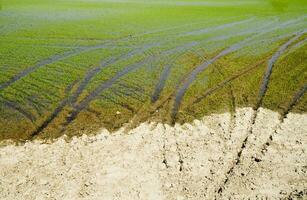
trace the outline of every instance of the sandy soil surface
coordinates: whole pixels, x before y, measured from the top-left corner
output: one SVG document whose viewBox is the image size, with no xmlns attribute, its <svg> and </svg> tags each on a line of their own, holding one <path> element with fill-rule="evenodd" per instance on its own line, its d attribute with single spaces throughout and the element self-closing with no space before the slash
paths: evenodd
<svg viewBox="0 0 307 200">
<path fill-rule="evenodd" d="M 295 114 L 290 113 L 282 122 L 276 112 L 260 109 L 253 123 L 254 111 L 250 108 L 243 108 L 238 110 L 234 116 L 227 113 L 204 117 L 201 121 L 195 120 L 193 124 L 177 125 L 173 127 L 161 124 L 143 124 L 126 134 L 121 130 L 111 135 L 105 129 L 95 136 L 83 136 L 66 142 L 63 137 L 52 143 L 48 144 L 39 141 L 29 142 L 20 146 L 2 144 L 0 151 L 0 199 L 62 199 L 142 199 L 155 200 L 164 199 L 168 200 L 199 199 L 303 199 L 307 197 L 307 115 Z"/>
</svg>

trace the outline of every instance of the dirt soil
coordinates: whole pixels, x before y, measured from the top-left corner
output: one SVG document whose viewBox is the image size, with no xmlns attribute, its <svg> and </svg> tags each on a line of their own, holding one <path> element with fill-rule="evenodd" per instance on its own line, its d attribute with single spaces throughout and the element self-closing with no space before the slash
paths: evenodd
<svg viewBox="0 0 307 200">
<path fill-rule="evenodd" d="M 0 199 L 28 199 L 107 199 L 133 199 L 155 200 L 164 199 L 168 200 L 201 199 L 301 199 L 307 198 L 307 114 L 288 114 L 284 121 L 280 121 L 278 113 L 260 108 L 255 123 L 251 121 L 254 111 L 250 108 L 242 108 L 238 110 L 233 118 L 229 113 L 212 115 L 205 117 L 201 121 L 195 120 L 193 124 L 177 125 L 173 127 L 162 124 L 145 123 L 127 133 L 121 130 L 110 135 L 105 129 L 95 136 L 85 136 L 74 138 L 67 143 L 63 137 L 52 143 L 44 143 L 40 141 L 32 141 L 19 146 L 11 144 L 2 144 L 0 150 Z M 244 141 L 248 134 L 248 139 Z"/>
</svg>

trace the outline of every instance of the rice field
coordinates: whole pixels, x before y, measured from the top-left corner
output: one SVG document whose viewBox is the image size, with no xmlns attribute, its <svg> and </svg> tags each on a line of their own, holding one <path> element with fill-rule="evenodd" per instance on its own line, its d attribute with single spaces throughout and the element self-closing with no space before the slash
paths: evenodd
<svg viewBox="0 0 307 200">
<path fill-rule="evenodd" d="M 21 141 L 36 138 L 54 138 L 64 135 L 72 136 L 85 133 L 92 134 L 103 127 L 109 130 L 116 130 L 127 124 L 132 128 L 145 121 L 165 122 L 171 124 L 189 122 L 208 114 L 228 111 L 234 113 L 237 108 L 250 106 L 257 110 L 262 107 L 278 111 L 284 116 L 289 112 L 307 113 L 307 98 L 305 94 L 307 87 L 307 2 L 298 0 L 291 1 L 285 0 L 215 0 L 194 1 L 188 0 L 167 0 L 163 1 L 145 0 L 8 0 L 2 0 L 0 10 L 0 140 L 11 139 Z"/>
</svg>

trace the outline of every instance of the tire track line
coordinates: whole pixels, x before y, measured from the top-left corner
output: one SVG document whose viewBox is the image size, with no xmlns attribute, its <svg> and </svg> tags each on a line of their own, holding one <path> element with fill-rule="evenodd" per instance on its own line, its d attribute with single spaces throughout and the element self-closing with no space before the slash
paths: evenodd
<svg viewBox="0 0 307 200">
<path fill-rule="evenodd" d="M 195 80 L 199 74 L 205 70 L 212 64 L 219 59 L 224 56 L 234 52 L 238 50 L 243 47 L 247 43 L 255 37 L 248 37 L 248 38 L 242 41 L 237 43 L 222 51 L 217 55 L 209 60 L 206 61 L 198 66 L 193 70 L 192 71 L 183 82 L 181 86 L 175 93 L 175 98 L 173 108 L 171 112 L 171 117 L 173 125 L 174 124 L 176 119 L 176 116 L 178 112 L 182 100 L 187 90 L 190 86 Z"/>
<path fill-rule="evenodd" d="M 1 101 L 2 101 L 3 105 L 18 112 L 19 113 L 32 123 L 36 120 L 36 117 L 31 113 L 26 110 L 19 105 L 18 103 L 7 100 L 2 97 L 0 97 Z"/>
<path fill-rule="evenodd" d="M 159 46 L 159 43 L 154 43 L 146 46 L 140 49 L 132 51 L 127 54 L 117 57 L 113 57 L 103 62 L 97 67 L 87 73 L 83 80 L 80 84 L 75 93 L 73 93 L 71 97 L 64 99 L 47 119 L 43 123 L 40 127 L 31 134 L 31 138 L 32 138 L 38 135 L 57 117 L 68 104 L 72 105 L 74 110 L 73 111 L 64 124 L 65 126 L 71 122 L 78 114 L 82 110 L 92 101 L 91 97 L 94 96 L 96 97 L 99 96 L 99 91 L 93 91 L 90 95 L 88 95 L 86 100 L 81 102 L 77 105 L 76 103 L 78 98 L 84 90 L 92 78 L 97 74 L 103 69 L 109 65 L 113 64 L 118 61 L 124 60 L 128 58 L 141 53 L 155 46 Z M 131 65 L 122 70 L 112 78 L 116 79 L 120 76 L 126 74 L 124 73 L 129 73 L 128 70 Z M 108 80 L 112 82 L 108 87 L 107 85 L 105 89 L 107 89 L 113 85 L 112 79 Z M 166 53 L 173 53 L 171 50 Z M 188 42 L 187 46 L 191 45 Z M 107 80 L 106 85 L 109 84 Z M 97 90 L 100 88 L 95 88 Z M 124 71 L 127 70 L 127 72 Z"/>
<path fill-rule="evenodd" d="M 95 50 L 107 48 L 112 44 L 112 41 L 109 41 L 104 44 L 86 47 L 79 48 L 64 52 L 63 54 L 55 55 L 41 61 L 35 65 L 24 70 L 11 78 L 11 79 L 4 83 L 0 84 L 0 91 L 8 87 L 12 84 L 21 79 L 29 74 L 46 65 L 54 63 L 58 61 L 60 61 L 70 57 L 78 55 L 82 53 L 89 52 Z M 119 41 L 124 41 L 129 39 L 131 37 L 126 37 L 128 38 L 124 38 L 121 40 Z"/>
<path fill-rule="evenodd" d="M 65 59 L 79 54 L 82 53 L 98 49 L 106 48 L 109 46 L 107 45 L 98 45 L 96 46 L 83 48 L 71 50 L 66 52 L 63 54 L 52 56 L 46 59 L 41 61 L 33 66 L 30 67 L 24 70 L 11 78 L 11 79 L 4 83 L 0 84 L 0 91 L 3 90 L 11 85 L 29 74 L 46 65 L 51 64 L 55 62 L 60 61 Z"/>
<path fill-rule="evenodd" d="M 304 45 L 307 41 L 307 38 L 305 38 L 305 39 L 297 43 L 293 46 L 293 49 L 299 48 Z"/>
<path fill-rule="evenodd" d="M 79 48 L 64 52 L 63 54 L 57 55 L 52 56 L 39 62 L 33 66 L 30 67 L 26 69 L 14 76 L 9 80 L 4 83 L 0 84 L 0 91 L 8 87 L 12 84 L 16 82 L 29 74 L 46 65 L 51 64 L 55 62 L 63 60 L 67 58 L 87 52 L 99 49 L 107 48 L 111 43 L 112 45 L 112 41 L 109 41 L 104 44 L 97 45 L 93 46 Z M 148 33 L 141 34 L 131 37 L 131 36 L 119 39 L 117 42 L 121 41 L 125 41 L 130 39 L 142 36 L 149 34 L 151 34 L 151 32 L 146 32 Z M 152 32 L 155 33 L 156 31 Z"/>
<path fill-rule="evenodd" d="M 121 55 L 116 57 L 112 57 L 108 59 L 105 61 L 101 62 L 99 66 L 91 70 L 86 74 L 76 91 L 73 95 L 71 99 L 71 104 L 75 104 L 78 98 L 81 94 L 92 79 L 105 68 L 117 62 L 122 61 L 129 58 L 134 56 L 138 54 L 144 53 L 147 50 L 151 48 L 159 45 L 159 43 L 153 43 L 155 44 L 150 44 L 146 45 L 143 47 L 142 48 L 130 51 L 128 54 Z"/>
<path fill-rule="evenodd" d="M 66 126 L 70 123 L 76 118 L 78 114 L 88 106 L 92 100 L 96 99 L 104 90 L 108 89 L 113 86 L 114 83 L 123 76 L 140 67 L 148 62 L 150 62 L 155 59 L 157 59 L 153 56 L 150 56 L 150 57 L 135 64 L 130 65 L 125 68 L 121 71 L 117 73 L 114 77 L 106 81 L 99 87 L 98 87 L 93 91 L 84 99 L 77 105 L 74 105 L 73 110 L 70 114 L 70 116 L 69 116 L 64 124 L 64 126 Z M 174 49 L 167 50 L 162 53 L 163 56 L 166 56 L 170 54 L 176 53 L 176 52 L 184 50 L 190 47 L 196 46 L 199 42 L 190 42 L 178 47 L 172 48 Z"/>
<path fill-rule="evenodd" d="M 175 56 L 175 58 L 171 59 L 164 67 L 161 74 L 157 84 L 156 85 L 153 93 L 151 97 L 151 102 L 154 103 L 159 99 L 160 95 L 164 88 L 167 80 L 169 76 L 171 71 L 171 67 L 172 67 L 174 63 L 173 62 L 185 51 L 190 48 L 197 46 L 197 45 L 202 42 L 192 42 L 169 50 L 163 53 L 163 55 L 167 55 L 167 56 L 175 53 L 180 52 L 180 55 Z"/>
<path fill-rule="evenodd" d="M 200 103 L 203 100 L 212 94 L 230 83 L 235 80 L 239 78 L 244 75 L 245 75 L 254 70 L 264 63 L 265 61 L 266 60 L 262 60 L 251 67 L 243 69 L 243 70 L 234 75 L 233 75 L 229 78 L 219 83 L 215 86 L 211 88 L 206 91 L 201 95 L 198 97 L 197 97 L 190 103 L 185 107 L 184 108 L 184 109 L 192 106 L 193 105 Z"/>
<path fill-rule="evenodd" d="M 40 134 L 44 129 L 48 127 L 51 122 L 61 113 L 66 106 L 70 104 L 74 107 L 79 97 L 92 79 L 96 75 L 102 70 L 106 67 L 119 61 L 121 61 L 141 53 L 154 46 L 156 46 L 156 44 L 150 44 L 152 45 L 148 45 L 143 48 L 132 51 L 127 54 L 121 55 L 122 56 L 112 57 L 110 58 L 105 61 L 102 61 L 99 66 L 89 71 L 85 76 L 74 93 L 71 96 L 67 97 L 62 101 L 60 103 L 46 120 L 31 134 L 31 138 L 32 138 Z M 66 90 L 67 93 L 67 91 L 71 91 L 72 87 L 69 86 Z"/>
<path fill-rule="evenodd" d="M 88 95 L 78 104 L 74 106 L 73 105 L 73 110 L 67 118 L 65 123 L 64 124 L 65 126 L 74 121 L 78 114 L 90 104 L 90 102 L 97 98 L 102 92 L 108 89 L 121 78 L 125 75 L 145 65 L 149 62 L 151 62 L 154 58 L 154 56 L 151 56 L 146 59 L 130 65 L 125 68 L 122 70 L 116 73 L 116 75 L 106 81 L 101 85 L 97 87 Z"/>
<path fill-rule="evenodd" d="M 155 103 L 159 99 L 162 92 L 164 88 L 169 76 L 171 72 L 171 67 L 172 69 L 173 64 L 169 63 L 167 63 L 164 67 L 159 78 L 158 82 L 155 86 L 153 94 L 151 96 L 151 103 Z"/>
<path fill-rule="evenodd" d="M 19 80 L 31 73 L 44 66 L 55 62 L 60 61 L 73 56 L 79 55 L 79 54 L 95 50 L 100 49 L 106 48 L 114 42 L 112 41 L 108 41 L 103 44 L 95 45 L 96 46 L 83 47 L 64 52 L 63 54 L 57 55 L 52 56 L 46 59 L 42 60 L 33 66 L 30 67 L 26 69 L 14 76 L 9 80 L 4 83 L 0 84 L 0 91 L 8 87 Z M 140 34 L 138 34 L 134 36 L 130 36 L 118 39 L 117 42 L 129 41 L 129 39 L 131 39 L 139 37 L 146 35 L 151 34 L 162 32 L 164 31 L 164 29 L 161 29 L 159 30 L 151 31 Z M 172 28 L 176 29 L 176 27 L 172 27 L 171 29 L 166 27 L 165 31 L 166 30 L 172 30 Z"/>
<path fill-rule="evenodd" d="M 241 162 L 241 158 L 242 154 L 246 147 L 249 137 L 253 132 L 254 127 L 259 110 L 260 107 L 262 103 L 262 100 L 266 92 L 268 83 L 272 72 L 272 69 L 275 64 L 280 56 L 287 50 L 289 46 L 299 38 L 304 32 L 300 32 L 302 33 L 295 33 L 295 36 L 290 39 L 279 48 L 276 53 L 272 56 L 268 62 L 268 64 L 260 90 L 257 103 L 256 104 L 255 108 L 253 108 L 253 112 L 251 120 L 251 123 L 249 127 L 246 135 L 243 141 L 232 166 L 230 168 L 226 173 L 226 177 L 222 184 L 220 186 L 218 190 L 216 190 L 216 194 L 220 197 L 222 196 L 223 191 L 225 187 L 228 183 L 233 175 L 234 171 L 234 170 Z"/>
<path fill-rule="evenodd" d="M 292 101 L 291 101 L 287 107 L 283 112 L 281 117 L 282 121 L 283 123 L 283 121 L 289 113 L 293 108 L 299 101 L 304 95 L 306 92 L 307 88 L 307 84 L 305 83 L 297 92 L 293 97 Z"/>
<path fill-rule="evenodd" d="M 32 139 L 41 133 L 44 129 L 48 127 L 48 126 L 59 114 L 64 108 L 66 106 L 70 99 L 69 98 L 69 93 L 73 88 L 77 81 L 76 81 L 71 84 L 65 89 L 66 94 L 66 98 L 63 99 L 55 109 L 47 119 L 38 127 L 37 127 L 35 131 L 30 134 L 29 139 Z"/>
<path fill-rule="evenodd" d="M 291 44 L 292 44 L 305 33 L 303 32 L 299 33 L 295 33 L 295 36 L 288 41 L 280 47 L 276 53 L 272 56 L 268 63 L 268 65 L 265 73 L 263 79 L 258 96 L 257 104 L 255 109 L 257 110 L 261 105 L 264 97 L 268 88 L 270 77 L 272 73 L 273 68 L 278 59 L 282 56 Z"/>
<path fill-rule="evenodd" d="M 138 109 L 138 111 L 134 117 L 130 120 L 131 124 L 131 125 L 126 128 L 126 130 L 130 129 L 135 126 L 137 121 L 143 120 L 150 117 L 151 116 L 167 102 L 171 99 L 173 95 L 171 94 L 165 99 L 167 100 L 162 100 L 162 103 L 157 103 L 161 93 L 164 88 L 167 78 L 169 75 L 170 69 L 175 59 L 185 52 L 183 52 L 183 51 L 190 48 L 191 47 L 197 46 L 200 42 L 190 42 L 192 43 L 187 43 L 181 46 L 170 49 L 162 53 L 163 56 L 168 56 L 175 53 L 180 52 L 180 55 L 176 56 L 167 63 L 166 67 L 162 68 L 164 69 L 162 70 L 166 72 L 162 72 L 158 82 L 155 87 L 153 94 L 151 96 L 151 104 L 150 108 L 147 108 L 143 106 L 142 107 Z M 140 113 L 142 113 L 141 117 L 136 116 Z M 168 68 L 169 66 L 169 69 L 165 69 Z"/>
<path fill-rule="evenodd" d="M 69 100 L 66 100 L 60 103 L 61 104 L 57 107 L 52 115 L 51 120 L 47 120 L 47 121 L 51 121 L 46 123 L 47 124 L 43 126 L 45 129 L 52 120 L 56 118 L 56 117 L 63 109 L 68 103 L 75 103 L 77 99 L 85 88 L 89 81 L 104 68 L 107 66 L 112 64 L 119 60 L 123 60 L 140 53 L 154 46 L 156 46 L 156 44 L 150 44 L 139 50 L 140 49 L 132 51 L 127 54 L 120 57 L 115 58 L 112 58 L 105 62 L 101 62 L 100 66 L 88 72 L 87 74 L 81 83 L 77 90 L 72 96 Z M 43 130 L 42 128 L 41 132 Z"/>
<path fill-rule="evenodd" d="M 288 116 L 287 115 L 305 94 L 307 89 L 307 84 L 305 83 L 294 95 L 292 99 L 285 110 L 281 116 L 280 122 L 273 129 L 273 133 L 269 135 L 267 141 L 265 142 L 260 150 L 260 156 L 259 154 L 255 157 L 253 158 L 258 160 L 257 162 L 261 161 L 263 156 L 265 156 L 266 152 L 268 151 L 268 147 L 272 144 L 274 135 L 278 135 L 278 130 L 281 129 L 281 125 L 284 123 L 284 119 Z M 223 183 L 216 192 L 216 193 L 220 198 L 222 197 L 222 193 L 225 186 L 229 181 L 233 174 L 234 168 L 241 162 L 240 158 L 244 149 L 246 148 L 248 137 L 246 137 L 243 142 L 241 147 L 241 151 L 239 151 L 237 155 L 239 159 L 236 159 L 234 164 L 232 165 L 230 169 L 226 174 L 226 178 Z M 252 123 L 249 130 L 251 134 L 254 126 L 258 111 L 259 110 L 255 111 L 254 112 L 252 119 Z"/>
<path fill-rule="evenodd" d="M 280 119 L 280 123 L 279 124 L 275 126 L 273 133 L 269 135 L 268 139 L 264 144 L 260 151 L 262 154 L 263 157 L 268 150 L 268 147 L 272 144 L 274 135 L 276 135 L 278 134 L 278 130 L 282 128 L 281 127 L 284 122 L 284 121 L 289 113 L 299 101 L 305 94 L 307 90 L 307 83 L 305 83 L 293 96 L 292 100 L 290 102 L 287 107 L 283 112 Z"/>
<path fill-rule="evenodd" d="M 229 110 L 230 108 L 231 117 L 235 117 L 232 115 L 235 115 L 236 104 L 235 103 L 235 98 L 232 87 L 230 81 L 228 87 L 229 92 L 228 97 L 229 95 Z M 220 68 L 220 67 L 215 64 L 212 64 L 216 67 L 213 69 L 216 69 L 222 78 L 225 79 L 225 75 Z M 205 60 L 204 56 L 203 58 L 202 56 L 203 60 Z M 231 125 L 230 126 L 231 128 Z"/>
<path fill-rule="evenodd" d="M 96 74 L 96 70 L 99 71 L 99 70 L 97 67 L 96 69 L 90 72 L 87 77 L 86 76 L 83 83 L 89 82 L 87 80 L 91 79 L 91 77 L 92 77 Z M 78 91 L 76 96 L 79 96 L 84 88 L 86 86 L 82 86 L 78 88 L 77 91 Z M 62 105 L 62 103 L 58 106 L 61 107 L 62 107 L 62 110 L 65 106 L 66 105 Z M 74 97 L 72 102 L 76 101 L 76 98 Z M 65 101 L 64 101 L 65 104 L 69 103 Z M 54 110 L 57 112 L 58 112 L 58 109 Z M 78 107 L 77 105 L 76 107 Z"/>
<path fill-rule="evenodd" d="M 214 31 L 222 30 L 223 29 L 232 27 L 238 25 L 250 22 L 254 20 L 255 18 L 256 17 L 253 17 L 239 21 L 231 22 L 226 24 L 218 25 L 220 26 L 209 27 L 207 28 L 194 31 L 191 31 L 180 35 L 180 36 L 184 36 L 199 35 L 207 33 Z"/>
<path fill-rule="evenodd" d="M 258 32 L 253 36 L 251 36 L 244 40 L 233 45 L 226 49 L 221 52 L 216 56 L 195 68 L 189 75 L 187 79 L 183 82 L 182 86 L 176 91 L 175 100 L 172 111 L 171 116 L 173 123 L 175 122 L 177 114 L 181 104 L 181 102 L 187 90 L 197 77 L 197 75 L 207 69 L 209 65 L 213 64 L 215 61 L 224 56 L 234 52 L 238 50 L 247 45 L 250 45 L 255 38 L 265 34 L 276 30 L 281 28 L 285 28 L 289 26 L 297 23 L 302 20 L 306 18 L 306 16 L 293 20 L 290 20 L 281 24 L 280 26 L 269 28 L 267 28 L 262 31 Z M 301 34 L 305 33 L 306 31 L 305 29 Z"/>
<path fill-rule="evenodd" d="M 160 78 L 157 85 L 156 84 L 155 89 L 153 95 L 151 97 L 151 102 L 154 103 L 159 99 L 160 95 L 163 90 L 166 83 L 166 82 L 171 70 L 171 64 L 166 64 L 162 71 Z"/>
</svg>

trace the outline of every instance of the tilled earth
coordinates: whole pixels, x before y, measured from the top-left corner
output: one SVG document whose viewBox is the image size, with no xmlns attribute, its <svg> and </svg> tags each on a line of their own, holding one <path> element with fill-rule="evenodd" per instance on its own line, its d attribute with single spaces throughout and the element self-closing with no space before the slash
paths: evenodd
<svg viewBox="0 0 307 200">
<path fill-rule="evenodd" d="M 112 134 L 104 130 L 94 136 L 73 137 L 69 142 L 63 137 L 53 142 L 32 141 L 18 146 L 12 144 L 2 144 L 0 152 L 0 199 L 154 199 L 266 199 L 303 199 L 307 197 L 307 156 L 306 152 L 307 136 L 307 114 L 289 114 L 281 120 L 278 113 L 261 108 L 255 111 L 251 108 L 240 108 L 232 115 L 228 113 L 211 115 L 200 120 L 195 120 L 193 124 L 177 125 L 173 127 L 162 124 L 151 124 L 145 123 L 127 133 L 123 129 Z"/>
</svg>

